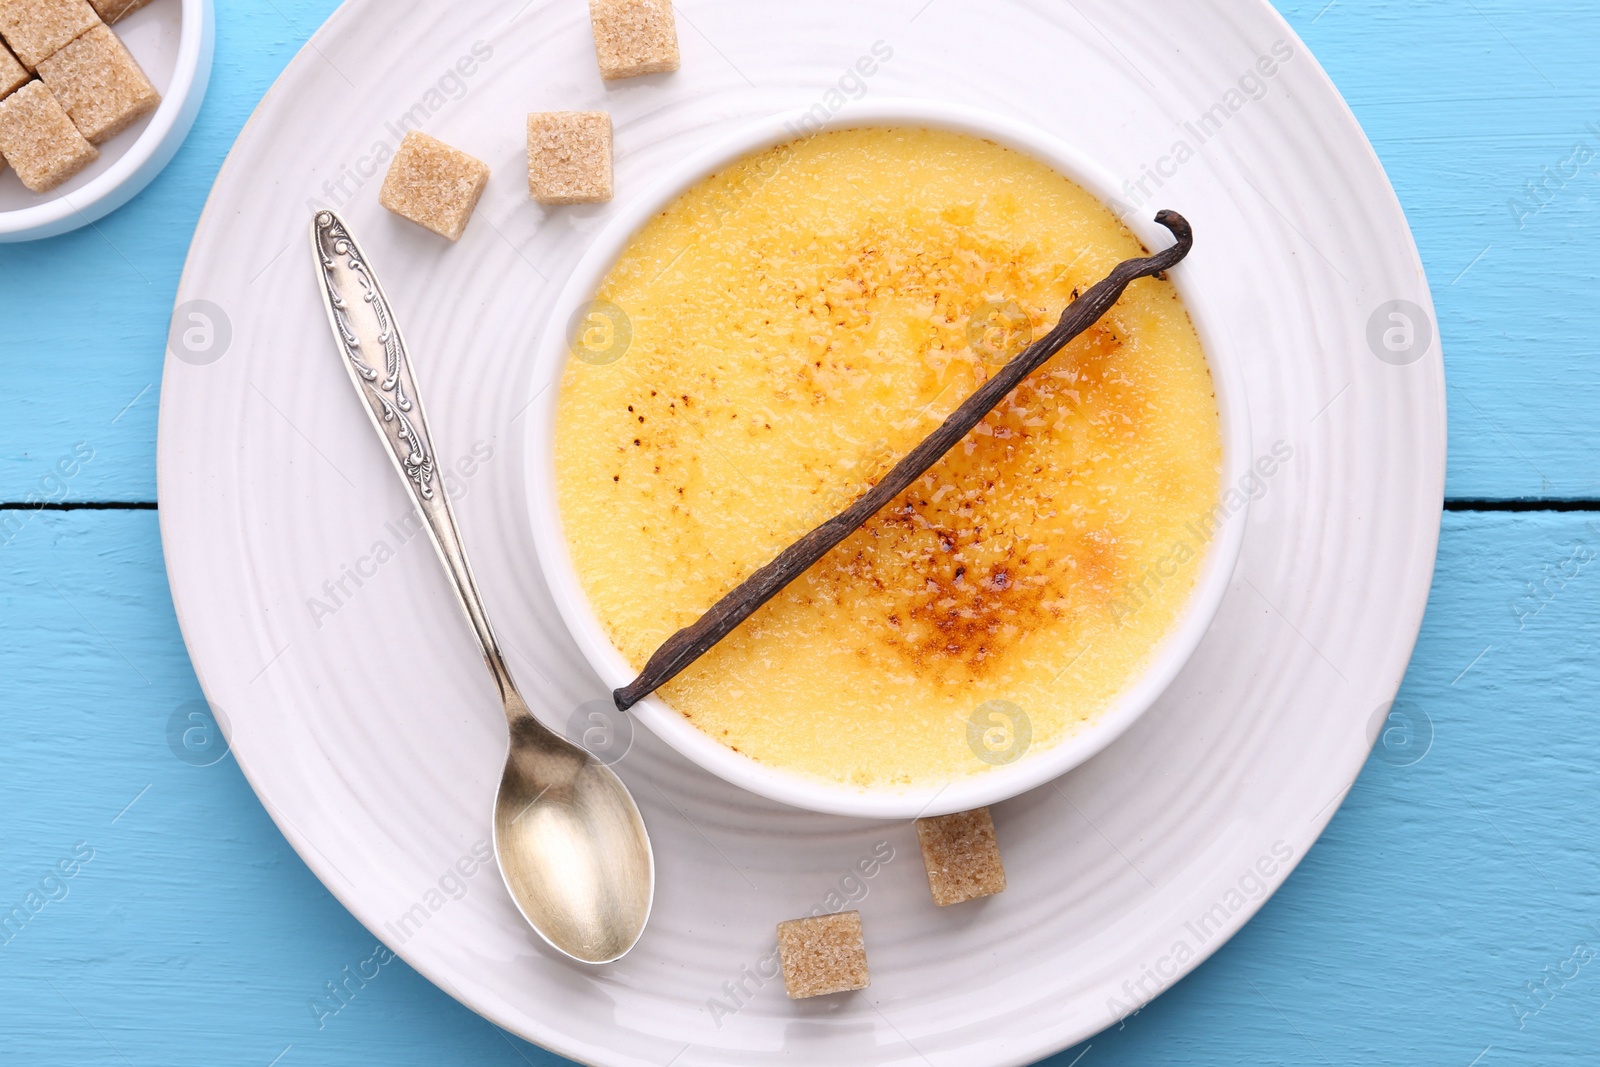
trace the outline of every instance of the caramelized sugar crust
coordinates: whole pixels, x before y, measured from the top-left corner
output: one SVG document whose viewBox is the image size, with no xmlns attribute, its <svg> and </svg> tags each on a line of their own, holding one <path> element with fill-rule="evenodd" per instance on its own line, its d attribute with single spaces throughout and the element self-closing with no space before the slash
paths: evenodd
<svg viewBox="0 0 1600 1067">
<path fill-rule="evenodd" d="M 1102 529 L 1074 530 L 1070 503 L 1059 490 L 1072 484 L 1073 468 L 1060 469 L 1056 433 L 1079 412 L 1072 398 L 1089 390 L 1106 396 L 1105 369 L 1122 344 L 1111 329 L 1099 328 L 1075 341 L 1055 363 L 1020 386 L 959 447 L 819 565 L 818 581 L 835 586 L 841 601 L 850 589 L 871 589 L 883 625 L 874 631 L 884 645 L 916 668 L 943 681 L 979 681 L 1027 635 L 1065 620 L 1074 607 L 1104 606 L 1124 580 L 1128 557 Z M 1100 416 L 1126 419 L 1132 405 L 1117 397 Z"/>
</svg>

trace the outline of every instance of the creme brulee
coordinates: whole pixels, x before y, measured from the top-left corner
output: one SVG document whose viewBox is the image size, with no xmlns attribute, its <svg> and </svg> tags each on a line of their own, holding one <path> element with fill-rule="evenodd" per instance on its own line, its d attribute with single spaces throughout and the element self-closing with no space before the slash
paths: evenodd
<svg viewBox="0 0 1600 1067">
<path fill-rule="evenodd" d="M 556 421 L 556 482 L 561 518 L 575 571 L 603 627 L 634 666 L 796 538 L 858 497 L 1030 338 L 1049 329 L 1073 298 L 1142 246 L 1102 203 L 1042 162 L 975 137 L 915 127 L 831 132 L 751 156 L 699 184 L 641 229 L 610 273 L 562 382 Z M 659 694 L 705 733 L 765 764 L 859 787 L 925 786 L 980 772 L 1060 740 L 1098 715 L 1133 681 L 1189 600 L 1211 535 L 1220 488 L 1221 432 L 1211 376 L 1196 332 L 1170 282 L 1139 280 L 1105 319 L 1032 377 L 920 481 Z"/>
</svg>

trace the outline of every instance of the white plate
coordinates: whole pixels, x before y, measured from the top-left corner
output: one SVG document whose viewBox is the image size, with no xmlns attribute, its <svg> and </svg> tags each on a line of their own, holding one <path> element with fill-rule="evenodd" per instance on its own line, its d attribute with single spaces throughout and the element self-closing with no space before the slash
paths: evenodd
<svg viewBox="0 0 1600 1067">
<path fill-rule="evenodd" d="M 99 146 L 99 158 L 57 189 L 41 195 L 29 191 L 10 167 L 0 174 L 0 243 L 28 241 L 65 233 L 96 221 L 136 196 L 166 167 L 189 133 L 204 97 L 212 63 L 214 35 L 213 0 L 156 0 L 112 26 L 163 98 L 158 109 Z"/>
<path fill-rule="evenodd" d="M 881 3 L 690 0 L 679 7 L 684 71 L 607 88 L 597 78 L 583 3 L 539 0 L 513 15 L 499 0 L 349 0 L 290 67 L 241 136 L 201 221 L 181 288 L 164 384 L 159 463 L 162 530 L 178 614 L 205 692 L 231 721 L 233 749 L 264 803 L 307 863 L 360 919 L 431 980 L 496 1022 L 575 1059 L 604 1065 L 1026 1064 L 1082 1039 L 1173 983 L 1236 931 L 1309 848 L 1360 770 L 1409 659 L 1430 585 L 1444 475 L 1444 379 L 1426 283 L 1399 205 L 1353 119 L 1304 47 L 1265 2 L 1198 0 L 1154 8 L 1105 0 Z M 505 729 L 476 649 L 426 541 L 405 531 L 406 498 L 337 364 L 305 244 L 313 200 L 340 206 L 374 261 L 405 326 L 442 456 L 453 457 L 462 526 L 514 669 L 555 726 L 603 694 L 548 601 L 527 529 L 521 456 L 533 345 L 560 287 L 597 229 L 653 172 L 758 117 L 795 107 L 842 108 L 859 82 L 872 94 L 942 98 L 1013 115 L 1056 135 L 1156 193 L 1139 211 L 1172 205 L 1194 221 L 1199 244 L 1184 269 L 1213 278 L 1222 325 L 1240 353 L 1256 456 L 1289 450 L 1252 504 L 1241 567 L 1208 638 L 1169 692 L 1114 746 L 1066 778 L 995 809 L 1012 887 L 999 898 L 942 912 L 931 905 L 910 826 L 798 813 L 739 791 L 696 769 L 641 730 L 618 769 L 637 794 L 656 843 L 660 883 L 652 924 L 632 956 L 596 972 L 558 961 L 524 927 L 494 873 L 456 863 L 487 836 Z M 464 240 L 455 247 L 386 215 L 375 203 L 383 155 L 406 112 L 495 169 L 487 194 Z M 526 200 L 523 112 L 598 107 L 616 115 L 619 201 L 611 206 L 543 211 Z M 792 1005 L 767 970 L 777 921 L 860 897 L 874 981 L 863 994 Z M 845 74 L 879 42 L 894 53 L 869 76 Z M 1293 56 L 1253 82 L 1246 75 L 1277 43 Z M 855 864 L 893 849 L 894 858 L 860 880 Z"/>
</svg>

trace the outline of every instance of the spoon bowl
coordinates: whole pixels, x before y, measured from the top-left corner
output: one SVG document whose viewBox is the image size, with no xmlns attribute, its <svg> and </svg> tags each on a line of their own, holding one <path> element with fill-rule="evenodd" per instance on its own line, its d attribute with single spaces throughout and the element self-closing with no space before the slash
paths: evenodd
<svg viewBox="0 0 1600 1067">
<path fill-rule="evenodd" d="M 510 751 L 495 806 L 494 845 L 503 878 L 524 917 L 550 945 L 574 959 L 591 964 L 611 963 L 628 953 L 643 932 L 652 906 L 653 856 L 638 808 L 615 773 L 591 754 L 544 729 L 530 716 L 513 720 Z"/>
</svg>

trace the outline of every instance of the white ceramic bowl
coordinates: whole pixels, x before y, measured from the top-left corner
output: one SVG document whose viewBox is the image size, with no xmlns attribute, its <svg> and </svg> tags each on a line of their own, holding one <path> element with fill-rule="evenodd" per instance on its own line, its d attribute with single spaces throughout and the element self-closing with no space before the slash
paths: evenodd
<svg viewBox="0 0 1600 1067">
<path fill-rule="evenodd" d="M 904 819 L 968 810 L 1013 797 L 1051 781 L 1101 751 L 1126 730 L 1168 687 L 1202 640 L 1227 590 L 1242 542 L 1246 506 L 1240 506 L 1212 539 L 1188 607 L 1151 656 L 1145 670 L 1097 719 L 1053 746 L 1037 748 L 1016 762 L 936 789 L 862 789 L 833 784 L 762 764 L 713 740 L 659 698 L 647 698 L 632 710 L 637 719 L 689 759 L 726 780 L 770 799 L 813 811 L 859 817 Z M 805 113 L 777 115 L 692 158 L 642 194 L 619 204 L 567 282 L 540 341 L 533 386 L 536 391 L 527 446 L 531 518 L 540 564 L 562 616 L 586 658 L 609 688 L 621 687 L 636 676 L 593 613 L 570 560 L 557 504 L 553 456 L 554 426 L 560 378 L 569 357 L 567 327 L 571 316 L 592 297 L 632 237 L 651 217 L 700 180 L 747 155 L 794 139 Z M 880 100 L 847 108 L 831 118 L 824 129 L 881 126 L 933 127 L 981 136 L 1044 161 L 1111 205 L 1121 194 L 1120 184 L 1090 160 L 1042 131 L 998 115 L 948 104 L 908 100 Z M 1172 274 L 1207 353 L 1221 415 L 1225 490 L 1248 477 L 1250 440 L 1243 393 L 1227 333 L 1214 327 L 1205 281 L 1189 259 Z M 1132 230 L 1152 251 L 1172 244 L 1171 234 L 1150 219 L 1124 218 Z M 1200 245 L 1205 241 L 1205 220 L 1192 218 Z"/>
<path fill-rule="evenodd" d="M 190 131 L 205 94 L 211 70 L 214 40 L 213 0 L 156 0 L 112 26 L 163 97 L 158 110 L 99 146 L 100 157 L 82 172 L 50 193 L 35 194 L 25 188 L 11 168 L 0 174 L 0 243 L 28 241 L 62 234 L 94 222 L 119 207 L 143 190 L 168 164 Z"/>
</svg>

